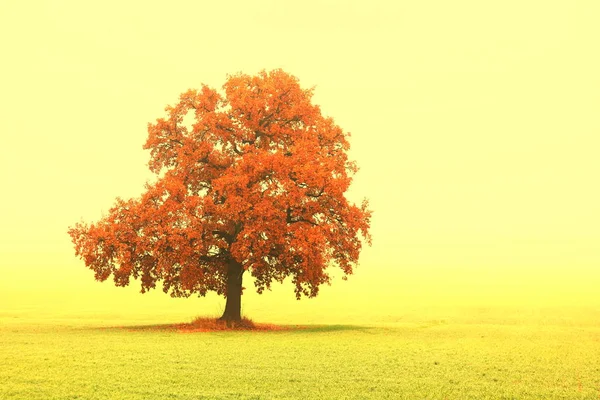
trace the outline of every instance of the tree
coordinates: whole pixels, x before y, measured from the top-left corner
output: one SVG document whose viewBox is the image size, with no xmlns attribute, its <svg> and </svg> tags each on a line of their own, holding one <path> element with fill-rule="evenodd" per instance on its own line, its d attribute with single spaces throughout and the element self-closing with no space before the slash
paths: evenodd
<svg viewBox="0 0 600 400">
<path fill-rule="evenodd" d="M 329 118 L 323 117 L 318 106 L 311 104 L 312 90 L 302 90 L 297 79 L 279 69 L 252 76 L 241 74 L 229 76 L 223 87 L 225 96 L 206 86 L 183 93 L 175 106 L 166 108 L 167 117 L 148 125 L 148 138 L 144 148 L 150 150 L 149 169 L 158 176 L 154 184 L 147 183 L 142 197 L 128 200 L 116 199 L 116 203 L 100 221 L 89 224 L 81 222 L 68 229 L 77 254 L 94 273 L 97 280 L 104 281 L 112 275 L 117 286 L 127 286 L 132 278 L 141 280 L 141 293 L 154 288 L 161 280 L 164 292 L 177 297 L 214 291 L 226 297 L 226 306 L 221 319 L 229 322 L 241 320 L 242 277 L 246 272 L 252 275 L 258 294 L 269 288 L 273 280 L 281 282 L 288 276 L 292 277 L 297 298 L 317 296 L 320 284 L 330 283 L 329 265 L 341 268 L 345 280 L 357 263 L 363 239 L 370 244 L 370 212 L 366 198 L 359 207 L 350 203 L 344 195 L 357 168 L 347 155 L 349 148 L 348 135 Z"/>
</svg>

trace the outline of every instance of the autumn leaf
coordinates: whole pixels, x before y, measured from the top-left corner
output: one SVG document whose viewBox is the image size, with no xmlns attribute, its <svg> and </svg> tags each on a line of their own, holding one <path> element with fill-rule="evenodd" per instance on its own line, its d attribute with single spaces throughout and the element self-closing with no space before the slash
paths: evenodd
<svg viewBox="0 0 600 400">
<path fill-rule="evenodd" d="M 158 176 L 139 198 L 126 201 L 118 199 L 107 216 L 94 224 L 79 223 L 69 229 L 76 253 L 95 274 L 96 279 L 103 281 L 112 276 L 117 286 L 128 285 L 131 277 L 140 280 L 142 292 L 152 289 L 161 281 L 164 292 L 175 297 L 206 294 L 210 290 L 227 297 L 224 319 L 239 320 L 243 274 L 250 274 L 259 293 L 269 288 L 273 280 L 281 282 L 287 277 L 292 278 L 297 296 L 316 296 L 320 285 L 330 281 L 328 267 L 339 267 L 345 275 L 351 274 L 358 261 L 363 241 L 370 244 L 371 238 L 369 232 L 371 213 L 366 200 L 359 206 L 351 203 L 344 196 L 358 167 L 348 159 L 349 137 L 333 120 L 322 115 L 319 107 L 312 103 L 312 90 L 301 89 L 298 80 L 280 69 L 252 76 L 241 74 L 229 76 L 221 93 L 206 86 L 183 93 L 178 103 L 166 108 L 166 116 L 148 125 L 148 138 L 143 148 L 150 150 L 149 169 Z M 189 129 L 182 123 L 189 114 L 194 120 Z"/>
</svg>

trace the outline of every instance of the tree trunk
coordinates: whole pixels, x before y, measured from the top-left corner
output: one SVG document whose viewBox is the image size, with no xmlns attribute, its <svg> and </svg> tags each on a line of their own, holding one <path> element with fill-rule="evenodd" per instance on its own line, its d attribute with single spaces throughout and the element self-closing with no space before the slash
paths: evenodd
<svg viewBox="0 0 600 400">
<path fill-rule="evenodd" d="M 242 281 L 242 277 L 244 270 L 241 264 L 235 260 L 231 260 L 229 263 L 227 273 L 227 281 L 226 304 L 224 312 L 220 319 L 227 322 L 229 327 L 237 322 L 241 322 L 241 303 Z"/>
</svg>

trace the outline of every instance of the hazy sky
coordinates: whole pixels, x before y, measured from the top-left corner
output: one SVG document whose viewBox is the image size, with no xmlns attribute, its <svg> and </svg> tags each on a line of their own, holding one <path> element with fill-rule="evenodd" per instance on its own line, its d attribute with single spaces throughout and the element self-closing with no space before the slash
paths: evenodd
<svg viewBox="0 0 600 400">
<path fill-rule="evenodd" d="M 146 125 L 164 115 L 164 106 L 175 103 L 180 93 L 204 83 L 220 88 L 228 74 L 282 68 L 298 77 L 304 87 L 316 86 L 314 101 L 344 129 L 351 132 L 351 154 L 361 167 L 349 196 L 357 201 L 368 196 L 374 211 L 372 226 L 373 246 L 364 251 L 360 268 L 365 276 L 410 275 L 412 271 L 434 268 L 477 271 L 481 279 L 494 279 L 505 271 L 555 271 L 561 278 L 576 270 L 581 280 L 600 282 L 600 63 L 600 2 L 594 1 L 228 1 L 149 2 L 9 1 L 0 2 L 0 127 L 0 169 L 2 188 L 0 215 L 0 273 L 17 276 L 40 270 L 69 277 L 76 267 L 80 279 L 93 279 L 74 254 L 66 228 L 82 219 L 93 222 L 109 209 L 117 195 L 126 198 L 141 194 L 144 182 L 152 177 L 146 166 L 149 154 L 141 148 L 147 136 Z"/>
</svg>

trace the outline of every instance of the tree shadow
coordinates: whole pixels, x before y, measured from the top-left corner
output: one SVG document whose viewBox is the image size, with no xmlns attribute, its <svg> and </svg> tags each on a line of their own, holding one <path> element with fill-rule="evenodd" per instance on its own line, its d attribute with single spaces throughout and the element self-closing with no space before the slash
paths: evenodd
<svg viewBox="0 0 600 400">
<path fill-rule="evenodd" d="M 301 333 L 305 332 L 308 333 L 322 333 L 342 331 L 367 331 L 373 329 L 373 327 L 357 325 L 343 324 L 334 324 L 330 325 L 324 324 L 317 325 L 300 325 L 290 326 L 292 331 L 295 331 Z"/>
<path fill-rule="evenodd" d="M 209 326 L 199 326 L 193 323 L 173 323 L 171 324 L 160 324 L 109 326 L 91 327 L 92 330 L 109 331 L 152 332 L 197 333 L 222 332 L 220 333 L 235 332 L 258 332 L 265 333 L 276 332 L 299 333 L 324 333 L 346 331 L 369 331 L 374 327 L 355 325 L 342 324 L 294 325 L 256 324 L 254 328 L 241 327 L 243 328 L 232 328 Z"/>
<path fill-rule="evenodd" d="M 162 332 L 160 331 L 169 332 L 177 332 L 177 326 L 182 324 L 150 324 L 146 325 L 140 324 L 142 325 L 117 325 L 95 326 L 86 327 L 80 328 L 85 330 L 100 331 L 115 331 L 148 332 Z"/>
</svg>

